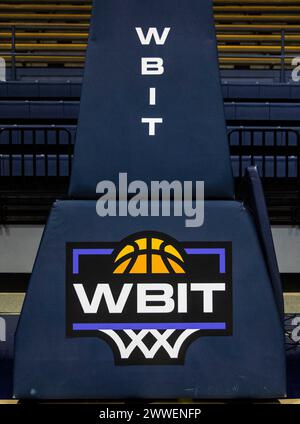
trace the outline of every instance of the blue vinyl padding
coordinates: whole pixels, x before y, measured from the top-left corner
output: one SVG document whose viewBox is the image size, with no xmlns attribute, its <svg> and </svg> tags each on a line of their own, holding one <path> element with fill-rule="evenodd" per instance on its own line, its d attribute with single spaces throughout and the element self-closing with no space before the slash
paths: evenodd
<svg viewBox="0 0 300 424">
<path fill-rule="evenodd" d="M 56 203 L 53 208 L 41 244 L 17 331 L 14 390 L 16 398 L 76 398 L 192 398 L 277 398 L 285 395 L 285 358 L 281 318 L 276 302 L 268 269 L 263 256 L 263 250 L 252 215 L 241 203 L 230 201 L 205 201 L 205 225 L 197 229 L 187 229 L 184 225 L 184 218 L 173 217 L 157 218 L 107 217 L 101 220 L 96 213 L 96 201 L 68 201 Z M 115 366 L 111 349 L 105 342 L 95 338 L 66 339 L 65 334 L 65 243 L 71 241 L 117 241 L 132 233 L 146 228 L 166 232 L 179 240 L 194 241 L 233 241 L 233 335 L 229 337 L 201 337 L 190 345 L 184 366 Z"/>
<path fill-rule="evenodd" d="M 207 198 L 233 198 L 233 181 L 226 133 L 212 8 L 210 0 L 189 1 L 188 7 L 182 0 L 132 0 L 126 2 L 122 0 L 102 0 L 94 3 L 82 94 L 73 170 L 70 186 L 70 196 L 78 198 L 96 198 L 95 187 L 102 180 L 117 181 L 119 172 L 127 172 L 131 179 L 140 179 L 146 182 L 161 180 L 205 180 L 205 194 Z M 155 19 L 155 26 L 162 31 L 166 27 L 172 28 L 164 45 L 157 45 L 153 42 L 146 46 L 141 44 L 135 28 L 140 27 L 147 29 L 152 26 Z M 165 71 L 163 75 L 141 75 L 141 57 L 159 57 L 164 59 Z M 141 123 L 142 117 L 163 117 L 164 123 L 158 126 L 156 137 L 149 137 L 147 125 Z M 157 107 L 149 106 L 149 87 L 157 87 Z"/>
<path fill-rule="evenodd" d="M 248 184 L 248 193 L 249 193 L 247 202 L 254 216 L 257 227 L 257 232 L 260 238 L 264 257 L 268 270 L 274 296 L 274 299 L 281 317 L 282 326 L 284 322 L 284 303 L 282 293 L 282 287 L 280 275 L 273 241 L 269 219 L 265 199 L 264 193 L 257 169 L 254 165 L 247 168 L 246 176 L 246 180 Z"/>
<path fill-rule="evenodd" d="M 212 1 L 205 0 L 182 0 L 96 0 L 94 5 L 75 154 L 75 160 L 70 192 L 73 197 L 95 197 L 95 186 L 101 179 L 116 181 L 119 172 L 128 172 L 130 179 L 155 180 L 204 180 L 206 195 L 204 224 L 197 228 L 186 228 L 183 217 L 99 217 L 96 212 L 96 200 L 75 200 L 56 203 L 51 212 L 37 256 L 17 332 L 14 380 L 14 393 L 17 398 L 46 399 L 199 398 L 279 398 L 286 394 L 285 361 L 281 305 L 282 297 L 273 253 L 267 249 L 272 245 L 263 196 L 256 180 L 250 187 L 251 209 L 233 199 L 233 182 L 218 73 L 216 44 L 212 15 Z M 187 349 L 185 365 L 145 365 L 115 366 L 112 349 L 104 341 L 91 337 L 68 339 L 66 335 L 66 266 L 66 242 L 94 242 L 118 241 L 129 235 L 145 229 L 164 232 L 180 241 L 232 242 L 233 330 L 232 336 L 200 337 Z M 178 29 L 164 46 L 147 46 L 147 56 L 163 55 L 168 71 L 160 81 L 150 78 L 146 81 L 138 74 L 140 57 L 144 54 L 145 46 L 140 46 L 134 28 L 138 25 L 149 27 L 154 23 L 162 29 L 167 25 Z M 150 113 L 145 93 L 155 80 L 160 94 L 157 110 L 163 114 L 166 125 L 159 128 L 157 138 L 151 140 L 136 120 L 143 113 Z"/>
<path fill-rule="evenodd" d="M 290 338 L 287 336 L 296 328 L 295 315 L 293 314 L 285 314 L 285 330 L 286 334 L 285 343 L 287 367 L 287 397 L 298 399 L 300 395 L 300 346 L 295 342 L 292 343 Z M 0 399 L 11 399 L 13 394 L 13 351 L 11 351 L 11 347 L 13 347 L 13 337 L 8 337 L 6 343 L 3 343 L 2 361 L 0 365 L 2 368 L 0 383 Z M 12 316 L 5 316 L 7 323 L 12 324 L 9 330 L 10 334 L 14 336 L 18 320 L 19 320 L 19 315 Z M 0 349 L 1 351 L 1 344 Z"/>
</svg>

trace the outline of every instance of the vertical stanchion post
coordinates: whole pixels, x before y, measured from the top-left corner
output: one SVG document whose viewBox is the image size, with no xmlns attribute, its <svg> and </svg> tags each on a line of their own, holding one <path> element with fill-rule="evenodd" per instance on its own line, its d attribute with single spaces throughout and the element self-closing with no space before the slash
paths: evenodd
<svg viewBox="0 0 300 424">
<path fill-rule="evenodd" d="M 297 131 L 297 175 L 297 192 L 298 190 L 297 199 L 297 204 L 295 213 L 296 217 L 295 222 L 296 220 L 296 224 L 300 224 L 300 133 Z"/>
<path fill-rule="evenodd" d="M 72 165 L 72 151 L 74 143 L 72 143 L 72 136 L 70 130 L 67 130 L 68 140 L 68 177 L 72 176 L 71 175 Z"/>
<path fill-rule="evenodd" d="M 276 148 L 275 153 L 273 157 L 273 173 L 274 173 L 273 177 L 276 178 L 277 178 L 278 174 L 278 158 L 277 154 L 278 142 L 278 129 L 274 129 L 274 139 Z"/>
<path fill-rule="evenodd" d="M 297 165 L 297 183 L 299 191 L 299 204 L 300 202 L 300 133 L 297 131 Z M 300 204 L 299 205 L 300 207 Z"/>
<path fill-rule="evenodd" d="M 16 81 L 16 29 L 14 25 L 12 27 L 12 80 Z"/>
<path fill-rule="evenodd" d="M 263 151 L 262 158 L 262 177 L 265 178 L 266 176 L 266 129 L 262 129 L 262 153 Z"/>
<path fill-rule="evenodd" d="M 60 161 L 63 157 L 64 156 L 60 156 L 60 136 L 61 132 L 59 128 L 56 128 L 54 129 L 55 133 L 56 153 L 56 177 L 60 177 Z"/>
<path fill-rule="evenodd" d="M 243 176 L 243 159 L 242 148 L 243 142 L 242 137 L 243 139 L 243 131 L 240 127 L 238 130 L 238 137 L 239 155 L 239 177 L 242 178 Z"/>
<path fill-rule="evenodd" d="M 281 31 L 281 69 L 280 78 L 280 82 L 283 83 L 285 82 L 285 31 L 283 28 Z"/>
<path fill-rule="evenodd" d="M 4 58 L 0 57 L 0 82 L 5 82 L 6 80 L 6 62 Z"/>
</svg>

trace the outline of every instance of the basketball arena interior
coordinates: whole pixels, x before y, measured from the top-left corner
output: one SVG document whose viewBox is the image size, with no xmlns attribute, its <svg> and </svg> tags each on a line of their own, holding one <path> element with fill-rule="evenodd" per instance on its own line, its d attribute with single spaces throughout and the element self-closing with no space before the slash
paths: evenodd
<svg viewBox="0 0 300 424">
<path fill-rule="evenodd" d="M 300 404 L 300 0 L 2 0 L 0 8 L 0 403 L 12 403 L 72 400 L 123 402 L 129 399 L 143 401 L 230 402 L 241 399 L 267 403 Z"/>
</svg>

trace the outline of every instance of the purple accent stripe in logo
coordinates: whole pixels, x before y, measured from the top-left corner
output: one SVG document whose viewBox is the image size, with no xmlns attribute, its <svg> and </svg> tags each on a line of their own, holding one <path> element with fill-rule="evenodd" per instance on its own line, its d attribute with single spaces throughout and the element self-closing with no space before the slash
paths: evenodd
<svg viewBox="0 0 300 424">
<path fill-rule="evenodd" d="M 79 256 L 84 255 L 108 255 L 112 254 L 113 250 L 114 249 L 73 249 L 73 274 L 78 274 L 79 272 Z"/>
<path fill-rule="evenodd" d="M 145 329 L 149 330 L 153 329 L 162 330 L 172 329 L 181 330 L 189 329 L 206 330 L 226 330 L 226 322 L 219 322 L 214 323 L 73 323 L 73 331 L 104 330 L 124 330 L 128 329 L 135 330 L 141 330 Z"/>
<path fill-rule="evenodd" d="M 219 263 L 219 273 L 225 273 L 226 271 L 225 248 L 185 248 L 186 253 L 189 255 L 219 255 L 220 260 Z M 113 249 L 73 249 L 73 274 L 79 274 L 79 256 L 84 255 L 110 255 L 113 253 Z"/>
<path fill-rule="evenodd" d="M 189 255 L 219 255 L 219 272 L 221 273 L 225 273 L 226 271 L 225 250 L 224 248 L 185 248 L 186 253 Z"/>
</svg>

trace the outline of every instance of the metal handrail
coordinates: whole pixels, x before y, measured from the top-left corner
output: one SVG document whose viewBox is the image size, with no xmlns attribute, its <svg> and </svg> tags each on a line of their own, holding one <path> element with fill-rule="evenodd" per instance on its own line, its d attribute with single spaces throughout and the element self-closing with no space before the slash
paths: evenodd
<svg viewBox="0 0 300 424">
<path fill-rule="evenodd" d="M 280 40 L 280 54 L 276 55 L 272 54 L 260 54 L 252 53 L 248 54 L 242 53 L 219 53 L 219 57 L 246 58 L 260 59 L 261 58 L 280 59 L 280 82 L 285 82 L 285 72 L 286 60 L 295 57 L 294 55 L 286 53 L 285 47 L 286 45 L 286 33 L 299 32 L 294 28 L 286 28 L 276 29 L 268 28 L 263 28 L 253 25 L 250 30 L 249 28 L 234 28 L 235 32 L 237 31 L 246 32 L 253 31 L 265 33 L 266 32 L 278 33 L 281 35 Z M 16 30 L 22 28 L 27 28 L 31 25 L 21 24 L 16 24 L 0 27 L 11 30 L 12 47 L 11 51 L 0 51 L 0 55 L 9 55 L 12 59 L 11 65 L 12 67 L 12 79 L 16 80 L 16 61 L 18 56 L 43 57 L 49 57 L 53 56 L 53 53 L 45 52 L 37 52 L 31 53 L 17 52 L 16 45 L 16 41 L 17 37 Z M 66 52 L 62 53 L 55 53 L 57 56 L 72 57 L 80 59 L 85 57 L 85 53 L 75 52 L 70 53 Z M 48 24 L 34 25 L 35 29 L 46 29 Z M 216 31 L 219 33 L 234 31 L 230 28 L 223 28 Z M 54 28 L 57 30 L 62 29 L 66 30 L 66 25 L 58 24 Z M 68 25 L 68 30 L 73 30 L 81 27 Z"/>
<path fill-rule="evenodd" d="M 277 167 L 278 163 L 278 157 L 280 156 L 285 158 L 285 178 L 289 178 L 289 161 L 290 157 L 295 157 L 297 161 L 297 178 L 299 190 L 300 188 L 300 135 L 299 130 L 282 127 L 246 127 L 242 126 L 237 128 L 231 129 L 227 133 L 229 141 L 231 154 L 239 157 L 239 176 L 243 177 L 243 157 L 250 156 L 251 165 L 255 165 L 255 156 L 260 156 L 262 160 L 261 178 L 266 178 L 266 161 L 268 156 L 273 157 L 273 168 L 274 178 L 278 178 L 278 171 Z M 254 143 L 254 138 L 256 133 L 260 133 L 262 142 L 259 145 Z M 266 144 L 267 134 L 272 134 L 274 142 L 273 144 Z M 250 144 L 245 144 L 244 142 L 246 133 L 249 135 Z M 279 136 L 282 135 L 285 141 L 285 145 L 279 144 Z M 233 145 L 232 137 L 237 134 L 238 143 Z M 290 136 L 294 136 L 296 143 L 292 145 L 289 142 Z"/>
<path fill-rule="evenodd" d="M 67 155 L 68 167 L 67 176 L 70 176 L 71 172 L 73 152 L 73 136 L 70 130 L 62 127 L 44 126 L 34 127 L 36 126 L 24 126 L 18 127 L 14 126 L 6 127 L 0 128 L 0 155 L 7 155 L 9 159 L 9 178 L 14 176 L 13 165 L 14 155 L 21 155 L 21 178 L 25 177 L 25 155 L 31 155 L 33 160 L 32 171 L 32 176 L 37 177 L 37 157 L 42 156 L 44 160 L 45 172 L 45 177 L 49 179 L 48 164 L 49 155 L 54 155 L 56 160 L 55 164 L 56 168 L 56 177 L 60 177 L 61 173 L 60 164 L 60 155 Z M 13 132 L 18 132 L 20 136 L 20 143 L 13 143 Z M 25 143 L 25 132 L 30 132 L 32 143 Z M 43 143 L 37 143 L 37 138 L 39 133 L 43 133 Z M 54 137 L 55 143 L 49 143 L 49 133 L 54 133 Z M 5 133 L 7 135 L 8 143 L 1 143 L 2 138 Z M 61 143 L 61 137 L 63 133 L 65 137 L 66 143 Z"/>
<path fill-rule="evenodd" d="M 241 126 L 237 128 L 230 128 L 228 131 L 228 136 L 231 154 L 239 158 L 239 176 L 243 177 L 243 158 L 249 155 L 251 164 L 255 165 L 255 157 L 258 156 L 262 158 L 262 177 L 266 179 L 266 161 L 268 156 L 274 157 L 274 177 L 278 177 L 277 166 L 277 161 L 279 156 L 285 158 L 286 178 L 289 178 L 289 159 L 294 156 L 297 160 L 297 178 L 300 185 L 300 134 L 298 130 L 284 127 L 245 127 Z M 34 162 L 33 176 L 36 175 L 36 165 L 35 160 L 37 156 L 44 155 L 45 166 L 47 166 L 49 155 L 56 155 L 57 176 L 60 177 L 60 155 L 66 155 L 68 160 L 68 175 L 70 175 L 73 152 L 73 147 L 75 135 L 71 132 L 69 128 L 58 126 L 41 125 L 37 126 L 6 126 L 0 127 L 0 154 L 9 156 L 9 175 L 13 177 L 13 157 L 16 155 L 21 155 L 22 169 L 24 168 L 25 155 L 32 155 Z M 13 143 L 13 136 L 14 132 L 18 134 L 20 143 Z M 260 134 L 261 144 L 255 144 L 255 134 Z M 49 133 L 54 133 L 54 137 L 55 143 L 49 143 Z M 267 144 L 267 137 L 271 134 L 273 138 L 273 144 Z M 25 143 L 25 133 L 30 137 L 31 143 Z M 42 134 L 43 139 L 41 143 L 36 143 L 37 137 Z M 246 144 L 244 139 L 247 135 L 250 142 Z M 6 134 L 6 142 L 3 144 L 2 137 Z M 63 144 L 61 141 L 61 137 L 63 133 L 65 137 Z M 292 145 L 290 142 L 292 136 L 295 141 Z M 233 137 L 236 137 L 237 144 L 233 142 Z M 286 143 L 281 143 L 283 139 Z"/>
<path fill-rule="evenodd" d="M 74 133 L 65 127 L 40 126 L 9 126 L 0 127 L 0 154 L 9 159 L 8 171 L 0 179 L 0 223 L 44 223 L 52 202 L 57 198 L 66 197 L 69 177 L 71 172 L 71 165 L 73 154 Z M 291 155 L 296 156 L 298 167 L 297 178 L 290 177 L 287 169 L 287 178 L 276 178 L 277 166 L 274 170 L 274 177 L 266 177 L 266 173 L 262 172 L 263 181 L 266 193 L 271 221 L 275 224 L 284 224 L 295 225 L 300 223 L 300 135 L 297 130 L 281 127 L 268 128 L 264 127 L 240 127 L 228 129 L 229 140 L 237 132 L 244 134 L 250 131 L 252 135 L 250 145 L 243 145 L 243 138 L 239 139 L 236 146 L 231 145 L 231 154 L 236 154 L 240 160 L 239 178 L 243 176 L 242 162 L 245 156 L 250 153 L 252 163 L 255 163 L 256 152 L 263 160 L 263 168 L 269 155 L 274 157 L 274 166 L 277 160 L 276 156 L 284 156 L 287 162 Z M 31 167 L 35 168 L 38 158 L 45 161 L 42 176 L 37 176 L 35 170 L 28 176 L 24 163 L 30 154 Z M 254 131 L 266 135 L 262 136 L 266 142 L 267 132 L 274 131 L 274 145 L 254 145 Z M 277 146 L 276 139 L 278 142 L 280 132 L 285 134 L 287 141 L 290 134 L 297 139 L 293 145 Z M 65 144 L 59 144 L 59 138 L 56 133 L 53 139 L 49 141 L 48 131 L 55 131 L 66 133 L 68 138 L 63 140 Z M 48 155 L 54 155 L 56 171 L 50 175 L 47 171 Z M 61 155 L 66 156 L 69 163 L 68 171 L 60 174 Z M 21 173 L 16 174 L 13 161 L 17 157 L 21 160 Z M 25 136 L 25 131 L 32 131 L 31 139 L 27 140 Z M 19 131 L 18 139 L 13 141 L 13 131 Z M 37 131 L 44 133 L 44 139 L 38 139 Z M 1 139 L 6 133 L 6 139 Z M 237 184 L 237 196 L 239 192 Z"/>
</svg>

